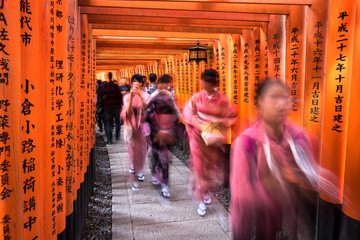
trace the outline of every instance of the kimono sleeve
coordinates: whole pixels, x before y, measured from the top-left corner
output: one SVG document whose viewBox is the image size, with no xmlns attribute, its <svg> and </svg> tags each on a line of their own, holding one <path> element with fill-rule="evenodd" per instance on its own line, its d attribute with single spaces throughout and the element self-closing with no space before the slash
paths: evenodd
<svg viewBox="0 0 360 240">
<path fill-rule="evenodd" d="M 223 120 L 222 118 L 221 122 L 225 127 L 229 127 L 235 124 L 235 123 L 237 119 L 237 112 L 233 105 L 229 102 L 227 98 L 225 98 L 222 104 L 224 111 L 223 110 L 224 115 Z"/>
<path fill-rule="evenodd" d="M 150 136 L 153 135 L 159 131 L 159 129 L 157 125 L 157 121 L 155 107 L 156 109 L 155 103 L 154 101 L 150 101 L 146 108 L 145 112 L 144 121 L 144 122 L 145 127 L 143 128 L 148 130 L 145 133 L 146 136 Z"/>
<path fill-rule="evenodd" d="M 201 129 L 201 125 L 198 119 L 196 107 L 196 96 L 198 95 L 194 95 L 187 103 L 184 108 L 182 115 L 184 121 L 187 126 L 189 126 L 193 127 L 197 129 Z"/>
<path fill-rule="evenodd" d="M 126 110 L 128 106 L 129 102 L 129 96 L 131 95 L 127 94 L 123 96 L 123 105 L 121 111 L 121 115 L 120 113 L 121 120 L 122 118 L 125 123 L 126 119 Z"/>
<path fill-rule="evenodd" d="M 248 137 L 241 135 L 234 142 L 232 146 L 231 153 L 231 171 L 230 175 L 231 193 L 231 203 L 230 208 L 231 224 L 232 230 L 236 236 L 242 235 L 244 238 L 242 239 L 250 239 L 250 234 L 252 219 L 252 212 L 255 207 L 255 198 L 254 189 L 252 175 L 251 171 L 254 171 L 249 163 L 254 160 L 249 154 L 249 147 Z"/>
<path fill-rule="evenodd" d="M 231 193 L 232 198 L 237 199 L 244 199 L 248 198 L 253 190 L 251 186 L 255 180 L 255 177 L 256 165 L 254 161 L 256 161 L 255 153 L 250 153 L 255 151 L 255 147 L 250 146 L 252 145 L 251 141 L 247 136 L 241 135 L 233 142 L 231 150 L 231 171 L 230 175 Z"/>
</svg>

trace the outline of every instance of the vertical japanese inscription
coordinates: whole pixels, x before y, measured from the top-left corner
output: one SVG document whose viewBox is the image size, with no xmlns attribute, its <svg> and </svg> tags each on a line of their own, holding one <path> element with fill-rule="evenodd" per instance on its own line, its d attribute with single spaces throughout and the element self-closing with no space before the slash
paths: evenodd
<svg viewBox="0 0 360 240">
<path fill-rule="evenodd" d="M 23 211 L 23 224 L 25 237 L 37 238 L 37 229 L 40 225 L 40 220 L 37 215 L 36 211 L 39 207 L 38 201 L 40 201 L 37 194 L 40 184 L 38 175 L 39 169 L 38 163 L 39 159 L 38 122 L 38 102 L 37 100 L 39 87 L 36 83 L 34 68 L 37 66 L 37 56 L 34 56 L 37 50 L 37 37 L 33 42 L 34 35 L 38 35 L 36 20 L 37 19 L 36 10 L 37 5 L 35 1 L 24 1 L 20 0 L 20 24 L 21 52 L 21 100 L 20 105 L 21 127 L 21 143 L 22 169 L 21 188 L 23 195 L 22 201 Z M 26 60 L 31 62 L 26 64 Z"/>
<path fill-rule="evenodd" d="M 185 89 L 186 101 L 189 96 L 189 80 L 190 82 L 189 76 L 190 66 L 189 62 L 188 62 L 186 57 L 184 55 L 184 68 L 185 72 L 184 70 L 185 80 Z"/>
<path fill-rule="evenodd" d="M 320 65 L 324 61 L 323 56 L 323 50 L 322 50 L 324 34 L 323 33 L 324 29 L 324 25 L 320 21 L 313 24 L 314 32 L 312 37 L 314 41 L 315 48 L 311 54 L 312 62 L 315 66 L 311 69 L 312 73 L 312 85 L 311 100 L 310 117 L 310 121 L 315 122 L 319 122 L 319 117 L 321 109 L 319 102 L 321 93 L 320 90 L 320 82 L 323 76 L 322 76 L 324 71 Z"/>
<path fill-rule="evenodd" d="M 10 201 L 15 201 L 14 196 L 14 191 L 12 187 L 15 183 L 11 181 L 12 179 L 10 175 L 14 170 L 14 164 L 11 160 L 13 152 L 12 145 L 13 137 L 10 133 L 12 118 L 11 112 L 12 106 L 11 98 L 6 93 L 11 92 L 12 83 L 9 82 L 9 73 L 11 69 L 10 58 L 13 54 L 8 46 L 12 38 L 9 34 L 8 24 L 10 20 L 5 10 L 9 8 L 9 2 L 4 0 L 0 0 L 0 79 L 0 88 L 4 94 L 1 94 L 0 105 L 0 110 L 1 114 L 0 119 L 0 200 L 3 210 L 0 216 L 0 225 L 3 239 L 13 239 L 15 234 L 11 225 L 15 216 L 11 215 L 11 212 L 8 212 L 6 208 L 9 204 Z"/>
<path fill-rule="evenodd" d="M 189 92 L 190 98 L 194 93 L 194 84 L 193 86 L 194 82 L 193 80 L 194 68 L 195 68 L 197 63 L 195 62 L 190 62 L 188 66 L 189 66 L 189 82 L 190 80 L 189 87 Z"/>
<path fill-rule="evenodd" d="M 56 236 L 56 182 L 55 184 L 56 176 L 56 155 L 55 124 L 55 97 L 56 93 L 55 78 L 55 11 L 56 13 L 55 6 L 55 0 L 51 0 L 49 6 L 50 16 L 48 46 L 50 47 L 49 52 L 49 68 L 50 72 L 48 85 L 50 89 L 50 95 L 47 96 L 47 98 L 50 97 L 50 110 L 51 120 L 48 124 L 50 124 L 50 136 L 51 134 L 50 143 L 51 141 L 50 150 L 50 156 L 46 156 L 50 158 L 51 165 L 50 169 L 51 169 L 51 219 L 52 222 L 51 227 L 51 232 L 52 236 Z"/>
<path fill-rule="evenodd" d="M 290 34 L 290 60 L 291 58 L 290 65 L 290 72 L 291 76 L 290 87 L 290 94 L 291 110 L 293 111 L 297 111 L 299 110 L 297 107 L 298 101 L 297 94 L 299 81 L 298 83 L 298 71 L 299 63 L 298 59 L 299 51 L 299 38 L 298 40 L 299 34 L 299 28 L 295 27 L 291 29 Z"/>
<path fill-rule="evenodd" d="M 281 65 L 280 48 L 280 38 L 279 34 L 275 33 L 274 35 L 273 33 L 273 55 L 274 53 L 273 64 L 274 68 L 273 70 L 275 74 L 274 77 L 278 80 L 280 80 L 280 75 L 281 77 L 280 71 Z"/>
<path fill-rule="evenodd" d="M 66 80 L 67 98 L 66 102 L 67 104 L 66 121 L 65 125 L 66 137 L 66 155 L 65 162 L 66 176 L 65 185 L 67 201 L 67 214 L 71 212 L 73 199 L 72 198 L 73 194 L 74 180 L 74 165 L 75 167 L 74 148 L 75 143 L 74 141 L 75 135 L 74 137 L 75 107 L 75 98 L 74 94 L 75 82 L 75 74 L 76 64 L 75 59 L 76 55 L 75 48 L 75 31 L 76 27 L 75 20 L 76 22 L 73 12 L 70 16 L 70 10 L 67 19 L 67 75 Z"/>
<path fill-rule="evenodd" d="M 55 3 L 55 68 L 54 66 L 55 74 L 55 108 L 54 112 L 55 116 L 55 124 L 54 133 L 55 141 L 56 163 L 55 169 L 56 177 L 56 194 L 55 198 L 56 202 L 57 227 L 57 234 L 65 230 L 66 204 L 66 147 L 67 143 L 66 136 L 66 116 L 68 107 L 67 102 L 67 73 L 67 41 L 64 39 L 67 39 L 67 12 L 66 10 L 67 0 L 56 0 Z"/>
<path fill-rule="evenodd" d="M 183 72 L 184 60 L 183 56 L 181 54 L 179 64 L 180 64 L 179 68 L 181 76 L 181 91 L 182 101 L 183 99 L 182 105 L 185 101 L 185 78 L 186 78 Z"/>
<path fill-rule="evenodd" d="M 85 156 L 84 151 L 85 151 L 83 142 L 87 139 L 84 138 L 85 124 L 86 120 L 85 119 L 86 114 L 85 111 L 85 107 L 84 96 L 83 96 L 86 89 L 86 46 L 86 42 L 87 36 L 84 30 L 82 30 L 81 41 L 81 70 L 80 87 L 79 92 L 80 90 L 80 116 L 79 139 L 81 144 L 80 147 L 80 172 L 81 182 L 83 179 L 83 173 L 84 169 L 83 162 Z"/>
<path fill-rule="evenodd" d="M 29 46 L 27 45 L 31 44 L 32 34 L 33 29 L 32 28 L 32 20 L 31 22 L 32 15 L 31 6 L 32 2 L 28 0 L 19 0 L 20 2 L 20 7 L 21 17 L 20 21 L 21 25 L 21 36 L 22 42 L 24 46 Z"/>
<path fill-rule="evenodd" d="M 232 86 L 233 92 L 232 97 L 232 101 L 234 105 L 238 105 L 239 101 L 238 97 L 239 89 L 239 66 L 238 58 L 239 50 L 239 43 L 235 41 L 232 41 L 232 77 L 233 81 Z M 237 40 L 237 38 L 234 39 Z"/>
<path fill-rule="evenodd" d="M 249 103 L 249 69 L 249 58 L 250 60 L 249 53 L 249 47 L 248 43 L 245 42 L 243 46 L 243 75 L 244 79 L 243 86 L 243 102 L 245 103 Z"/>
<path fill-rule="evenodd" d="M 341 20 L 337 27 L 336 48 L 338 49 L 337 54 L 335 69 L 336 73 L 334 81 L 336 85 L 336 91 L 334 100 L 334 107 L 335 113 L 333 116 L 333 122 L 331 130 L 340 133 L 344 131 L 343 126 L 343 110 L 344 112 L 343 105 L 344 98 L 343 89 L 343 82 L 348 80 L 350 74 L 346 73 L 350 70 L 346 70 L 348 67 L 347 61 L 347 57 L 348 57 L 344 51 L 348 46 L 347 41 L 348 43 L 348 29 L 347 25 L 348 25 L 349 16 L 345 10 L 344 12 L 340 12 L 337 18 Z"/>
<path fill-rule="evenodd" d="M 260 63 L 261 65 L 260 60 L 260 39 L 258 38 L 257 37 L 254 41 L 254 84 L 254 89 L 253 100 L 255 103 L 256 94 L 260 85 L 260 68 L 261 70 Z"/>
<path fill-rule="evenodd" d="M 226 55 L 224 46 L 221 46 L 220 53 L 220 61 L 221 65 L 219 73 L 220 75 L 221 81 L 220 89 L 222 93 L 226 93 L 226 84 L 227 76 L 226 61 Z"/>
</svg>

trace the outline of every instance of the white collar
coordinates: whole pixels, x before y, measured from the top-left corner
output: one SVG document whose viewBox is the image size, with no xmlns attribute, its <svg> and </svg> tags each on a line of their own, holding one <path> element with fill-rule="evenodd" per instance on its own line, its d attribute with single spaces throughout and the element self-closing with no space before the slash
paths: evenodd
<svg viewBox="0 0 360 240">
<path fill-rule="evenodd" d="M 205 92 L 207 96 L 208 99 L 210 100 L 215 93 L 217 92 L 217 88 L 214 88 L 214 92 L 210 95 L 209 96 L 205 90 Z"/>
</svg>

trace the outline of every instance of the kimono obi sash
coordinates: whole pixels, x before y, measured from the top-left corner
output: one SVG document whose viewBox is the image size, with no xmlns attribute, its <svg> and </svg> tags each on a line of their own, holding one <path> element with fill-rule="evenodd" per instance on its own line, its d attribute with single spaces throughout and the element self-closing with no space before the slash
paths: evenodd
<svg viewBox="0 0 360 240">
<path fill-rule="evenodd" d="M 172 132 L 174 128 L 174 124 L 176 119 L 176 116 L 173 114 L 158 114 L 158 125 L 161 129 L 163 131 L 168 132 Z"/>
</svg>

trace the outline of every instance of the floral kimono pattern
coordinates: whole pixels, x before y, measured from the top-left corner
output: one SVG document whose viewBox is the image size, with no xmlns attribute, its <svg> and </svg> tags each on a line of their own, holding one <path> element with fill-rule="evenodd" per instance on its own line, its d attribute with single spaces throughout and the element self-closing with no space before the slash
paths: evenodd
<svg viewBox="0 0 360 240">
<path fill-rule="evenodd" d="M 214 122 L 223 126 L 224 127 L 229 127 L 235 123 L 237 114 L 233 106 L 231 105 L 226 96 L 217 91 L 209 98 L 204 90 L 203 90 L 192 97 L 183 109 L 183 118 L 185 122 L 189 140 L 191 155 L 191 164 L 193 169 L 194 185 L 195 190 L 194 195 L 198 201 L 202 201 L 203 196 L 208 193 L 210 186 L 218 182 L 223 180 L 224 169 L 224 161 L 222 158 L 223 148 L 220 146 L 211 145 L 207 146 L 202 138 L 201 133 L 207 123 L 214 123 Z"/>
<path fill-rule="evenodd" d="M 146 123 L 148 127 L 147 135 L 149 136 L 149 147 L 148 156 L 150 160 L 150 165 L 151 171 L 154 177 L 161 183 L 167 184 L 169 179 L 169 166 L 170 156 L 168 148 L 168 144 L 160 141 L 155 137 L 157 133 L 162 132 L 168 134 L 169 136 L 173 136 L 177 137 L 179 134 L 179 122 L 180 114 L 177 108 L 171 93 L 165 90 L 157 91 L 152 94 L 152 97 L 146 109 L 145 118 Z"/>
</svg>

